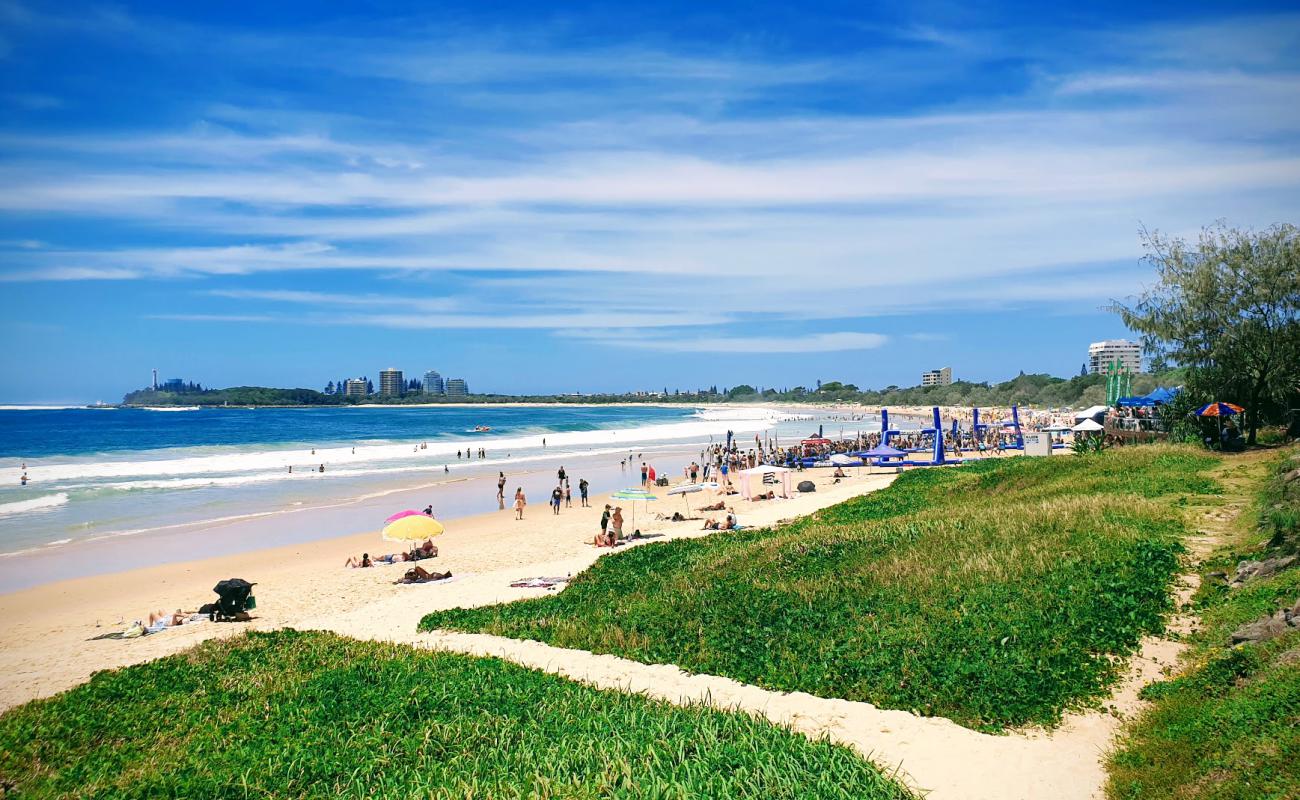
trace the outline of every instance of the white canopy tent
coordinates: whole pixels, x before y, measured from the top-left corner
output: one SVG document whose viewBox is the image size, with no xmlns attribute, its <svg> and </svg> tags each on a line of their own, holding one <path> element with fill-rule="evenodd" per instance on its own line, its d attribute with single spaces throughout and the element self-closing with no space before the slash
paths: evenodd
<svg viewBox="0 0 1300 800">
<path fill-rule="evenodd" d="M 766 481 L 774 486 L 779 483 L 780 489 L 776 494 L 787 499 L 790 495 L 790 469 L 778 466 L 761 465 L 756 467 L 740 471 L 735 473 L 738 479 L 740 496 L 744 499 L 752 499 L 755 493 L 764 492 L 765 476 L 774 476 L 771 480 Z M 756 482 L 757 492 L 753 488 Z"/>
<path fill-rule="evenodd" d="M 1109 409 L 1107 405 L 1095 405 L 1074 414 L 1074 419 L 1077 422 L 1087 419 L 1094 420 L 1098 420 L 1098 417 L 1104 418 Z"/>
<path fill-rule="evenodd" d="M 1072 430 L 1076 432 L 1099 432 L 1104 430 L 1104 426 L 1091 418 L 1085 419 L 1074 426 Z"/>
</svg>

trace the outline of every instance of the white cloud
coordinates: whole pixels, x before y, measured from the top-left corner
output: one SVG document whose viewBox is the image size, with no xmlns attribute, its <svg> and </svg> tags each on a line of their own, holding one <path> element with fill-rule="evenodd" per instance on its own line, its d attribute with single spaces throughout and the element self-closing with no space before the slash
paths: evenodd
<svg viewBox="0 0 1300 800">
<path fill-rule="evenodd" d="M 1143 29 L 1130 38 L 1095 33 L 1072 36 L 1094 59 L 1038 56 L 1040 75 L 1018 95 L 947 102 L 882 116 L 855 96 L 877 89 L 884 79 L 958 81 L 962 65 L 1005 50 L 992 34 L 921 25 L 895 26 L 889 35 L 929 46 L 835 59 L 791 59 L 739 48 L 703 55 L 636 43 L 600 48 L 560 44 L 552 37 L 419 31 L 385 35 L 301 34 L 295 45 L 233 31 L 229 37 L 115 15 L 111 34 L 163 52 L 221 50 L 241 63 L 307 70 L 320 66 L 391 80 L 369 82 L 396 111 L 380 119 L 289 92 L 204 100 L 192 123 L 174 129 L 61 135 L 15 128 L 1 138 L 0 211 L 73 226 L 91 219 L 113 244 L 72 250 L 49 247 L 0 253 L 0 279 L 31 281 L 369 271 L 374 278 L 437 282 L 429 298 L 278 289 L 216 288 L 207 300 L 287 306 L 257 320 L 307 320 L 329 308 L 329 319 L 407 329 L 454 327 L 573 328 L 580 318 L 601 329 L 700 327 L 718 319 L 854 319 L 937 308 L 992 308 L 1021 303 L 1083 304 L 1123 293 L 1141 277 L 1138 268 L 1089 277 L 1079 264 L 1136 264 L 1138 220 L 1181 233 L 1228 213 L 1238 224 L 1268 224 L 1300 214 L 1300 81 L 1296 81 L 1295 15 L 1228 20 L 1224 26 Z M 29 16 L 22 24 L 99 35 L 93 26 Z M 1213 63 L 1190 64 L 1198 39 L 1215 49 Z M 843 102 L 785 103 L 790 89 Z M 1267 55 L 1247 57 L 1250 36 L 1261 35 Z M 673 336 L 624 346 L 674 347 Z M 302 64 L 282 63 L 285 50 L 306 54 Z M 854 340 L 820 339 L 802 346 L 831 347 Z M 1158 57 L 1134 45 L 1144 37 L 1157 44 Z"/>
<path fill-rule="evenodd" d="M 169 313 L 161 313 L 145 315 L 149 319 L 174 321 L 201 322 L 242 323 L 285 322 L 290 321 L 270 315 L 238 314 Z"/>
<path fill-rule="evenodd" d="M 463 306 L 462 302 L 453 298 L 367 294 L 347 294 L 291 290 L 236 290 L 211 290 L 205 293 L 211 296 L 242 300 L 249 300 L 328 307 L 366 306 L 387 309 L 407 308 L 428 311 L 449 311 Z"/>
<path fill-rule="evenodd" d="M 72 281 L 125 280 L 134 280 L 145 277 L 146 273 L 138 270 L 113 267 L 96 268 L 89 267 L 57 266 L 50 268 L 28 271 L 0 272 L 0 282 Z"/>
<path fill-rule="evenodd" d="M 693 331 L 671 336 L 609 336 L 603 333 L 585 333 L 586 337 L 609 346 L 665 352 L 778 354 L 835 352 L 867 350 L 879 348 L 888 342 L 888 337 L 882 334 L 858 332 L 836 332 L 812 334 L 741 336 L 726 334 L 713 335 Z"/>
</svg>

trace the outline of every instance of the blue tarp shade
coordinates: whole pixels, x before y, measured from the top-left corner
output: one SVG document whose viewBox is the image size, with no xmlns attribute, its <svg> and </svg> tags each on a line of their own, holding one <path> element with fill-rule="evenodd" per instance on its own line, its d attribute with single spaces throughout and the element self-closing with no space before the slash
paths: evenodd
<svg viewBox="0 0 1300 800">
<path fill-rule="evenodd" d="M 859 454 L 861 457 L 872 458 L 892 458 L 905 456 L 909 454 L 887 445 L 882 444 Z"/>
<path fill-rule="evenodd" d="M 1168 403 L 1177 396 L 1179 389 L 1170 389 L 1161 387 L 1144 396 L 1121 398 L 1118 402 L 1119 407 L 1148 407 Z"/>
</svg>

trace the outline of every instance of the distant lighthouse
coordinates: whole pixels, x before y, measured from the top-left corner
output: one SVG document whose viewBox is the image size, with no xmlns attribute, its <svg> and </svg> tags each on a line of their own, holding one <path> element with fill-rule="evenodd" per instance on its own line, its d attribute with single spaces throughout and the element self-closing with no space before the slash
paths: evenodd
<svg viewBox="0 0 1300 800">
<path fill-rule="evenodd" d="M 158 374 L 156 368 L 152 370 L 152 390 L 157 391 L 158 387 L 157 374 Z"/>
</svg>

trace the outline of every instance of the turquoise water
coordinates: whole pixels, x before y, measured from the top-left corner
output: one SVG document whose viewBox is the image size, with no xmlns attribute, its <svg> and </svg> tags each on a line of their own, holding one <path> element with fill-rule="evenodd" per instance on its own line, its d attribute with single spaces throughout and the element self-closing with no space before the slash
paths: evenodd
<svg viewBox="0 0 1300 800">
<path fill-rule="evenodd" d="M 421 408 L 413 407 L 204 409 L 173 411 L 137 409 L 46 409 L 0 410 L 0 467 L 15 459 L 34 463 L 37 459 L 61 456 L 206 447 L 234 447 L 308 444 L 322 447 L 378 441 L 436 440 L 461 437 L 481 425 L 491 426 L 493 435 L 586 431 L 683 420 L 694 416 L 693 407 L 623 406 L 577 406 L 521 407 L 478 406 Z"/>
<path fill-rule="evenodd" d="M 679 454 L 735 431 L 738 438 L 771 433 L 793 436 L 808 425 L 769 409 L 708 409 L 643 406 L 468 407 L 368 407 L 292 409 L 210 409 L 177 411 L 69 409 L 0 410 L 0 573 L 20 572 L 13 562 L 35 555 L 96 552 L 115 541 L 151 557 L 158 555 L 147 543 L 167 541 L 186 556 L 201 557 L 230 544 L 248 520 L 276 518 L 275 534 L 296 542 L 373 528 L 390 505 L 421 491 L 436 492 L 461 513 L 481 513 L 495 508 L 494 476 L 554 475 L 556 463 L 587 463 L 594 492 L 618 488 L 621 461 L 675 448 Z M 473 504 L 436 487 L 477 479 L 493 484 L 493 491 L 475 489 Z M 298 513 L 337 508 L 330 515 Z"/>
</svg>

